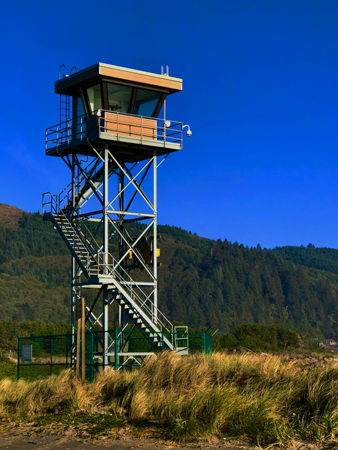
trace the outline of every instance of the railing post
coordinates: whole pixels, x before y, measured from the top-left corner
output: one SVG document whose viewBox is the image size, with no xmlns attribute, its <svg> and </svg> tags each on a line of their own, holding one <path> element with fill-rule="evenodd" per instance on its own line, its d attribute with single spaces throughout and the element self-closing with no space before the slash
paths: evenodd
<svg viewBox="0 0 338 450">
<path fill-rule="evenodd" d="M 68 144 L 69 146 L 70 140 L 70 120 L 68 120 L 67 129 L 67 134 L 68 140 L 67 138 Z"/>
<path fill-rule="evenodd" d="M 119 112 L 116 112 L 116 125 L 117 139 L 118 141 L 119 135 L 119 123 L 118 116 L 119 118 L 118 113 Z"/>
</svg>

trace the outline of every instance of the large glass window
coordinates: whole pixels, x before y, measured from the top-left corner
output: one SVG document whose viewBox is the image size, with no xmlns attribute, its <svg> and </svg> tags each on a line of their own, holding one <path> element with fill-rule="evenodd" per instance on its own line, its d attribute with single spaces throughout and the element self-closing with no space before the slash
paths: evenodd
<svg viewBox="0 0 338 450">
<path fill-rule="evenodd" d="M 131 99 L 132 93 L 132 87 L 115 84 L 111 83 L 107 83 L 108 91 L 108 106 L 110 111 L 115 111 L 125 113 L 129 113 Z"/>
<path fill-rule="evenodd" d="M 102 109 L 101 90 L 100 84 L 96 85 L 86 89 L 87 93 L 90 111 L 93 113 L 95 111 L 99 109 Z"/>
<path fill-rule="evenodd" d="M 149 117 L 153 115 L 155 108 L 161 95 L 162 94 L 154 91 L 139 89 L 137 91 L 136 97 L 133 114 L 138 115 Z"/>
<path fill-rule="evenodd" d="M 85 116 L 84 118 L 85 113 L 82 101 L 80 97 L 76 97 L 76 138 L 80 139 L 84 137 L 86 133 L 86 129 Z"/>
</svg>

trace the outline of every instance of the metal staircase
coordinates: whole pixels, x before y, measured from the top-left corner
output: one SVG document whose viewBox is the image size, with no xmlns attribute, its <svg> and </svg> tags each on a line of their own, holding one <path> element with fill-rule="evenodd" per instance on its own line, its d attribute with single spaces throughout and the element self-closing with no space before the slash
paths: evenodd
<svg viewBox="0 0 338 450">
<path fill-rule="evenodd" d="M 137 284 L 121 266 L 111 254 L 105 255 L 109 263 L 104 263 L 105 259 L 100 246 L 91 234 L 84 220 L 65 214 L 72 209 L 71 202 L 60 209 L 60 205 L 56 201 L 56 196 L 46 193 L 51 200 L 50 202 L 44 202 L 44 206 L 50 205 L 50 213 L 44 212 L 44 219 L 52 221 L 73 256 L 76 260 L 83 274 L 89 281 L 93 279 L 104 279 L 104 283 L 109 285 L 109 290 L 135 325 L 144 332 L 155 347 L 162 348 L 175 349 L 172 340 L 173 326 L 157 307 L 157 312 L 155 316 L 154 305 L 146 294 L 142 290 L 137 288 Z M 82 200 L 91 188 L 83 189 Z"/>
</svg>

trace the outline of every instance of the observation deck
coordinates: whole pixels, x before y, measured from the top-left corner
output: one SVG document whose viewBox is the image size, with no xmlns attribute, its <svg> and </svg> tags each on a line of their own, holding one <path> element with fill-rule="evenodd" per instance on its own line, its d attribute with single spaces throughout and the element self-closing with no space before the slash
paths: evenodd
<svg viewBox="0 0 338 450">
<path fill-rule="evenodd" d="M 157 118 L 141 116 L 104 110 L 99 110 L 90 116 L 82 115 L 74 120 L 70 119 L 59 124 L 46 129 L 45 151 L 47 156 L 61 156 L 73 153 L 96 156 L 94 148 L 99 148 L 104 144 L 108 144 L 108 148 L 118 157 L 127 161 L 143 160 L 155 155 L 162 155 L 182 149 L 183 137 L 183 123 L 175 122 Z"/>
<path fill-rule="evenodd" d="M 65 77 L 55 82 L 55 92 L 67 98 L 66 104 L 71 105 L 71 113 L 62 116 L 60 111 L 60 123 L 46 129 L 45 148 L 46 155 L 53 156 L 65 156 L 73 153 L 94 156 L 105 146 L 120 159 L 129 162 L 142 160 L 155 156 L 162 155 L 182 149 L 183 135 L 183 124 L 158 117 L 167 96 L 171 94 L 182 90 L 182 80 L 177 78 L 129 69 L 105 64 L 99 63 L 88 68 Z"/>
</svg>

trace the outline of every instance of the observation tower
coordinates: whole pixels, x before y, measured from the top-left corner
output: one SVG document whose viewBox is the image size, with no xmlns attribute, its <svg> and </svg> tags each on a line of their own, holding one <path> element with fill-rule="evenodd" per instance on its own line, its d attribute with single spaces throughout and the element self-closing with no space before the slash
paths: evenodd
<svg viewBox="0 0 338 450">
<path fill-rule="evenodd" d="M 99 63 L 82 70 L 59 78 L 55 83 L 55 93 L 60 94 L 60 123 L 46 130 L 45 145 L 46 155 L 62 159 L 69 170 L 70 182 L 60 194 L 43 193 L 43 218 L 52 222 L 70 251 L 72 258 L 71 303 L 71 324 L 76 325 L 77 304 L 85 289 L 91 289 L 91 293 L 87 295 L 85 322 L 88 329 L 98 333 L 99 347 L 96 353 L 105 369 L 116 357 L 140 362 L 148 352 L 128 351 L 127 341 L 118 346 L 116 335 L 112 337 L 109 330 L 109 313 L 113 304 L 118 304 L 118 331 L 136 328 L 148 339 L 154 351 L 167 348 L 185 354 L 188 350 L 188 343 L 177 336 L 177 331 L 158 307 L 157 285 L 160 251 L 158 247 L 157 216 L 157 181 L 158 169 L 169 154 L 182 149 L 184 127 L 188 127 L 187 136 L 191 135 L 190 127 L 181 123 L 169 120 L 165 117 L 165 105 L 166 97 L 182 90 L 182 79 Z M 158 117 L 162 109 L 164 113 L 163 119 Z"/>
</svg>

